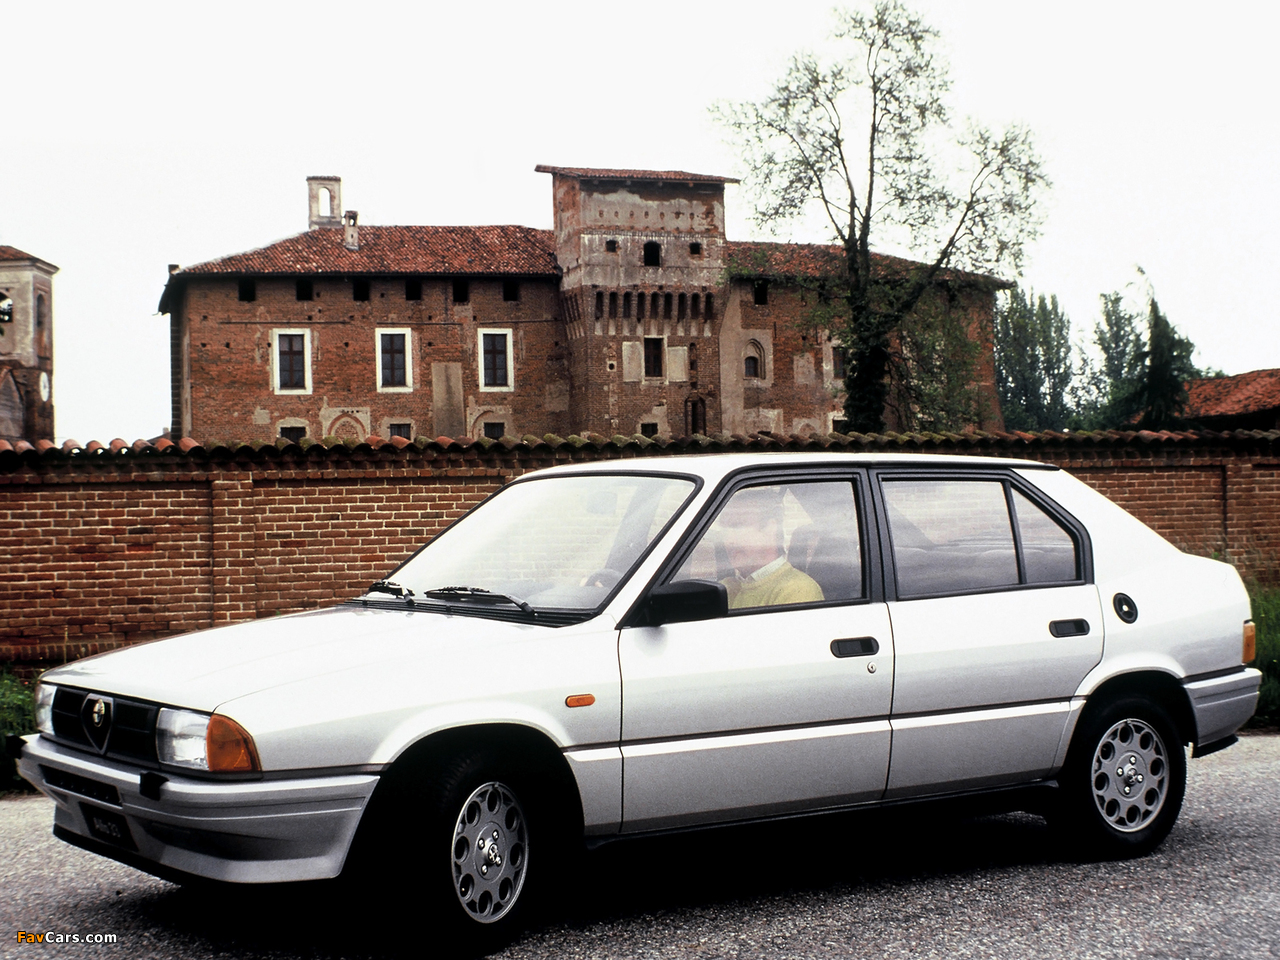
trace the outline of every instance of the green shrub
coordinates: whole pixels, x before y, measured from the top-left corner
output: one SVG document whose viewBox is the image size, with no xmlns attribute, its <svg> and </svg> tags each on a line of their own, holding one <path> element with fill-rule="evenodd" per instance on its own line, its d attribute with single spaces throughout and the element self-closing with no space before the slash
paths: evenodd
<svg viewBox="0 0 1280 960">
<path fill-rule="evenodd" d="M 1271 726 L 1280 725 L 1280 587 L 1261 588 L 1255 586 L 1250 590 L 1253 618 L 1256 629 L 1256 658 L 1253 665 L 1263 672 L 1263 678 L 1258 707 L 1251 725 L 1256 726 Z"/>
<path fill-rule="evenodd" d="M 27 788 L 27 783 L 17 776 L 15 760 L 10 757 L 6 748 L 6 740 L 9 735 L 33 733 L 35 729 L 34 718 L 34 683 L 20 678 L 6 671 L 0 672 L 0 792 Z"/>
</svg>

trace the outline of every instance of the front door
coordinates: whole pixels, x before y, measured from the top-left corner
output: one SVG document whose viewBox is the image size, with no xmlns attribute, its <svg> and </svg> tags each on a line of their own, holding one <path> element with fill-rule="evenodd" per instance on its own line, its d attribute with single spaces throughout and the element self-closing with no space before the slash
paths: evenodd
<svg viewBox="0 0 1280 960">
<path fill-rule="evenodd" d="M 886 604 L 871 596 L 862 532 L 858 479 L 848 476 L 743 485 L 732 491 L 669 580 L 706 579 L 725 583 L 730 595 L 730 615 L 719 620 L 623 628 L 619 645 L 623 684 L 624 832 L 737 819 L 879 799 L 884 791 L 889 759 L 889 714 L 893 683 L 893 644 Z"/>
</svg>

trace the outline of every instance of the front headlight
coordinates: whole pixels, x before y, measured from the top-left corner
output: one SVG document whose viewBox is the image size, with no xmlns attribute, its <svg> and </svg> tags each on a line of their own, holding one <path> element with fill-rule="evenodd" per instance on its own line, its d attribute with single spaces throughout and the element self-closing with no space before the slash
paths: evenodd
<svg viewBox="0 0 1280 960">
<path fill-rule="evenodd" d="M 53 704 L 57 689 L 54 685 L 43 683 L 37 683 L 34 700 L 35 722 L 37 731 L 42 734 L 53 735 Z"/>
<path fill-rule="evenodd" d="M 161 708 L 157 721 L 157 751 L 160 762 L 201 770 L 208 770 L 206 751 L 206 733 L 210 719 L 210 715 L 184 710 Z"/>
<path fill-rule="evenodd" d="M 162 763 L 210 772 L 253 772 L 261 769 L 256 747 L 251 736 L 234 720 L 219 714 L 209 715 L 186 710 L 161 708 L 157 721 L 157 754 Z"/>
</svg>

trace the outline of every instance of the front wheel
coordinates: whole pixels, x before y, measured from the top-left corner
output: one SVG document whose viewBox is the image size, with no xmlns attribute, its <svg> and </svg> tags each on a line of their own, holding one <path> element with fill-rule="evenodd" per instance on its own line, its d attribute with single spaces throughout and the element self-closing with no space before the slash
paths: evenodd
<svg viewBox="0 0 1280 960">
<path fill-rule="evenodd" d="M 516 908 L 523 890 L 527 872 L 529 848 L 528 825 L 523 808 L 514 790 L 504 782 L 494 780 L 479 784 L 461 803 L 454 823 L 451 871 L 453 892 L 464 913 L 479 924 L 494 924 L 502 920 Z"/>
<path fill-rule="evenodd" d="M 1185 792 L 1186 758 L 1173 721 L 1159 705 L 1142 697 L 1125 697 L 1084 715 L 1060 779 L 1066 824 L 1083 844 L 1084 853 L 1106 857 L 1128 857 L 1145 855 L 1155 849 L 1169 833 L 1179 814 Z"/>
</svg>

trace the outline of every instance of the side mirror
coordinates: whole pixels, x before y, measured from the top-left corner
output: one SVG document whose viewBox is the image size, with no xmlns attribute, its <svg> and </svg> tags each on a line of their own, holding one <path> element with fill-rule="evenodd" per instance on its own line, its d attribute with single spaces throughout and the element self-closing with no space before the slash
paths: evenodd
<svg viewBox="0 0 1280 960">
<path fill-rule="evenodd" d="M 700 580 L 690 580 L 664 584 L 651 590 L 646 601 L 648 625 L 657 626 L 668 623 L 700 621 L 724 617 L 728 611 L 727 589 L 720 582 Z"/>
</svg>

